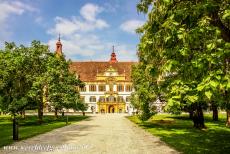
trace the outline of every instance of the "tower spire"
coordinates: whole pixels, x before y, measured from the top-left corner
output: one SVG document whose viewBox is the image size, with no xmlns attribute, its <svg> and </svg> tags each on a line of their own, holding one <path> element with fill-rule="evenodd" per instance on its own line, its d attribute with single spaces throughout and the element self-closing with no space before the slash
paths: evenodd
<svg viewBox="0 0 230 154">
<path fill-rule="evenodd" d="M 58 40 L 56 44 L 56 51 L 55 51 L 57 55 L 62 56 L 62 45 L 60 37 L 60 33 L 59 32 Z"/>
<path fill-rule="evenodd" d="M 112 53 L 114 53 L 114 44 L 112 47 Z"/>
<path fill-rule="evenodd" d="M 114 45 L 112 47 L 112 52 L 111 57 L 109 62 L 112 63 L 117 63 L 119 61 L 117 61 L 115 52 Z"/>
</svg>

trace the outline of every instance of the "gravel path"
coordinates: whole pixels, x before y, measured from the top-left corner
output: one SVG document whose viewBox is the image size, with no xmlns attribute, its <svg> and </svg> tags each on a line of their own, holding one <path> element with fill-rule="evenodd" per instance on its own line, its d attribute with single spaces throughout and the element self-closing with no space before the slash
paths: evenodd
<svg viewBox="0 0 230 154">
<path fill-rule="evenodd" d="M 24 153 L 22 154 L 29 153 L 43 154 L 46 153 L 66 153 L 73 154 L 77 153 L 84 154 L 146 154 L 159 154 L 178 153 L 173 149 L 169 147 L 158 139 L 137 126 L 124 117 L 126 115 L 120 114 L 107 114 L 103 115 L 96 115 L 91 117 L 87 120 L 54 130 L 50 132 L 33 137 L 26 140 L 23 140 L 15 143 L 10 146 L 3 147 L 0 151 L 0 153 L 8 154 Z M 13 151 L 12 148 L 18 149 Z"/>
</svg>

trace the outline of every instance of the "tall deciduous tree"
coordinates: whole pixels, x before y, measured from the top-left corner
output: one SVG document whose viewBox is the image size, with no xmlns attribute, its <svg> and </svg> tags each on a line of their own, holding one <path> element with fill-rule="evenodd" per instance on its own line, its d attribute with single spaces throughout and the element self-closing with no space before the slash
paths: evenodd
<svg viewBox="0 0 230 154">
<path fill-rule="evenodd" d="M 181 111 L 182 107 L 189 106 L 192 108 L 194 113 L 193 119 L 195 128 L 204 128 L 204 120 L 202 108 L 209 103 L 215 102 L 215 105 L 219 105 L 224 106 L 228 114 L 227 124 L 230 125 L 229 94 L 229 82 L 230 40 L 230 0 L 204 0 L 200 1 L 194 0 L 189 1 L 185 0 L 141 0 L 137 7 L 139 11 L 148 14 L 148 19 L 144 25 L 136 31 L 142 34 L 140 44 L 138 45 L 140 64 L 146 65 L 142 71 L 147 72 L 153 79 L 153 83 L 157 81 L 158 88 L 154 89 L 154 93 L 163 93 L 167 101 L 167 111 Z M 143 81 L 142 85 L 146 84 Z"/>
<path fill-rule="evenodd" d="M 47 45 L 43 45 L 38 41 L 33 41 L 30 47 L 28 47 L 29 53 L 29 61 L 31 69 L 31 70 L 28 74 L 29 77 L 32 83 L 30 89 L 30 90 L 28 93 L 29 98 L 37 104 L 38 114 L 38 122 L 41 123 L 42 123 L 43 111 L 45 92 L 45 86 L 47 85 L 47 81 L 48 75 L 47 70 L 48 60 L 52 55 L 49 50 Z"/>
<path fill-rule="evenodd" d="M 23 46 L 18 47 L 13 43 L 6 43 L 5 50 L 1 51 L 0 52 L 0 102 L 0 106 L 3 111 L 3 112 L 8 113 L 13 116 L 13 139 L 16 140 L 18 139 L 18 133 L 16 117 L 17 114 L 25 109 L 28 103 L 27 94 L 30 88 L 31 81 L 28 77 L 28 74 L 31 70 L 30 66 L 28 62 L 28 49 Z"/>
<path fill-rule="evenodd" d="M 59 56 L 55 55 L 51 57 L 50 57 L 48 61 L 48 76 L 49 74 L 47 88 L 48 96 L 48 100 L 50 104 L 54 109 L 55 113 L 56 118 L 57 117 L 57 113 L 65 108 L 66 109 L 67 109 L 71 108 L 76 109 L 76 105 L 77 103 L 81 103 L 80 99 L 80 95 L 78 91 L 76 89 L 77 86 L 81 86 L 84 84 L 78 79 L 77 79 L 75 74 L 69 71 L 69 67 L 70 61 L 66 61 L 64 57 L 65 56 Z"/>
<path fill-rule="evenodd" d="M 76 104 L 80 103 L 84 105 L 80 100 L 80 96 L 76 89 L 76 86 L 82 86 L 83 84 L 74 74 L 69 71 L 69 62 L 66 61 L 63 56 L 59 57 L 56 56 L 55 53 L 51 53 L 46 45 L 42 45 L 39 41 L 33 41 L 30 47 L 25 47 L 22 45 L 18 47 L 13 43 L 6 43 L 5 49 L 0 52 L 0 110 L 6 113 L 10 113 L 13 117 L 14 129 L 15 127 L 16 122 L 15 118 L 17 114 L 24 111 L 29 106 L 33 106 L 30 104 L 36 104 L 38 111 L 38 119 L 39 123 L 42 123 L 43 111 L 43 107 L 45 102 L 50 101 L 51 105 L 55 108 L 57 114 L 57 110 L 72 108 L 76 109 Z M 14 139 L 17 140 L 19 136 L 15 135 L 16 130 L 15 128 L 13 132 Z"/>
</svg>

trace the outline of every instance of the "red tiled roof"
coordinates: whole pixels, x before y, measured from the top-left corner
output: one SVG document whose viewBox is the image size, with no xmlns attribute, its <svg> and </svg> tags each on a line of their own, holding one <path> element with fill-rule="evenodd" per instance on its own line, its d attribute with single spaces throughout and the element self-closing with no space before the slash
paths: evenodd
<svg viewBox="0 0 230 154">
<path fill-rule="evenodd" d="M 131 68 L 133 64 L 138 63 L 136 62 L 119 62 L 115 63 L 103 62 L 87 61 L 89 62 L 72 62 L 70 66 L 70 71 L 75 72 L 79 75 L 81 80 L 86 82 L 89 81 L 96 81 L 96 77 L 97 73 L 103 73 L 111 66 L 118 71 L 118 74 L 124 74 L 125 71 L 126 80 L 124 81 L 131 81 Z"/>
</svg>

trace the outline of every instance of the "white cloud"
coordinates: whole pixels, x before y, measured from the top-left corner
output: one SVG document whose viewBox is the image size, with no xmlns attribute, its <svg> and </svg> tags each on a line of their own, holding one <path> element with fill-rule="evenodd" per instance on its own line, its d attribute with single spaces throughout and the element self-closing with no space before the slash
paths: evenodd
<svg viewBox="0 0 230 154">
<path fill-rule="evenodd" d="M 81 8 L 80 13 L 84 19 L 88 20 L 89 21 L 95 21 L 96 19 L 96 15 L 103 11 L 103 9 L 97 5 L 89 3 L 85 5 Z"/>
<path fill-rule="evenodd" d="M 81 8 L 80 12 L 81 16 L 79 17 L 72 17 L 71 19 L 60 17 L 56 17 L 55 20 L 55 26 L 47 31 L 49 34 L 56 35 L 60 33 L 63 35 L 68 36 L 75 33 L 80 32 L 89 32 L 98 29 L 103 29 L 109 27 L 108 23 L 105 21 L 99 18 L 97 18 L 97 15 L 102 12 L 103 9 L 96 5 L 89 3 L 88 3 Z"/>
<path fill-rule="evenodd" d="M 8 25 L 8 21 L 11 16 L 14 15 L 21 15 L 26 12 L 37 12 L 38 10 L 30 5 L 23 3 L 19 1 L 12 1 L 0 0 L 0 40 L 5 39 L 12 33 L 8 30 L 8 29 L 10 25 Z"/>
<path fill-rule="evenodd" d="M 97 5 L 89 3 L 85 5 L 80 9 L 80 16 L 75 16 L 70 18 L 56 17 L 55 20 L 55 25 L 46 32 L 50 34 L 54 37 L 48 41 L 49 46 L 51 51 L 55 51 L 55 47 L 57 40 L 58 33 L 62 34 L 61 35 L 61 41 L 63 45 L 63 51 L 65 55 L 69 58 L 73 60 L 79 59 L 81 58 L 89 60 L 96 60 L 105 61 L 110 59 L 110 55 L 112 51 L 112 45 L 117 44 L 106 40 L 102 40 L 99 36 L 101 35 L 96 35 L 95 31 L 104 29 L 110 26 L 108 24 L 105 20 L 98 18 L 98 14 L 99 14 L 106 10 Z M 122 44 L 122 45 L 117 46 L 117 52 L 118 61 L 136 60 L 136 55 L 135 57 L 136 50 L 130 46 Z"/>
<path fill-rule="evenodd" d="M 134 34 L 135 34 L 135 31 L 136 29 L 144 24 L 144 21 L 138 20 L 133 19 L 135 20 L 130 20 L 126 21 L 120 25 L 121 30 L 122 30 L 129 33 Z"/>
<path fill-rule="evenodd" d="M 63 45 L 63 51 L 65 55 L 66 55 L 68 59 L 76 60 L 77 58 L 79 61 L 79 57 L 84 57 L 83 59 L 99 61 L 105 61 L 110 59 L 110 55 L 112 51 L 112 46 L 117 43 L 103 41 L 97 36 L 92 34 L 88 34 L 83 36 L 78 34 L 76 34 L 69 37 L 60 38 Z M 137 61 L 136 51 L 135 47 L 131 46 L 132 45 L 120 44 L 122 45 L 115 46 L 115 52 L 117 56 L 118 61 L 128 61 L 132 60 Z M 52 39 L 48 42 L 51 51 L 55 51 L 55 45 L 57 41 L 57 39 Z"/>
<path fill-rule="evenodd" d="M 92 34 L 84 35 L 84 36 L 77 34 L 61 39 L 61 41 L 63 45 L 63 50 L 65 54 L 69 58 L 70 58 L 76 55 L 85 56 L 92 56 L 96 54 L 96 52 L 101 51 L 104 49 L 104 46 L 98 37 Z M 48 43 L 50 46 L 52 51 L 56 50 L 55 49 L 55 45 L 57 41 L 57 39 L 51 39 Z"/>
</svg>

